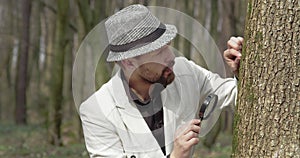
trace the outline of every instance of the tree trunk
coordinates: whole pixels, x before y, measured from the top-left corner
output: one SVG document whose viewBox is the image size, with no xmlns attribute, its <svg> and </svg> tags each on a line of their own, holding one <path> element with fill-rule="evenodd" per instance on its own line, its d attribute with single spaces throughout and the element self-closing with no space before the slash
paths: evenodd
<svg viewBox="0 0 300 158">
<path fill-rule="evenodd" d="M 233 157 L 282 157 L 286 158 L 293 157 L 300 157 L 299 146 L 300 134 L 299 136 L 300 100 L 300 90 L 299 85 L 300 79 L 300 14 L 299 5 L 297 0 L 282 1 L 274 0 L 250 0 L 248 6 L 248 15 L 246 24 L 245 41 L 242 54 L 243 58 L 241 63 L 238 102 L 235 117 L 235 127 L 233 143 Z"/>
<path fill-rule="evenodd" d="M 191 45 L 190 41 L 189 41 L 185 39 L 183 41 L 184 49 L 183 47 L 184 52 L 183 50 L 184 55 L 187 59 L 191 59 L 191 49 L 192 45 Z M 185 1 L 184 5 L 185 9 L 185 13 L 189 15 L 189 16 L 193 16 L 193 12 L 194 8 L 193 6 L 194 4 L 194 0 L 192 1 Z M 191 27 L 192 24 L 185 23 L 185 27 L 184 25 L 185 30 L 190 36 L 191 37 L 193 33 Z"/>
<path fill-rule="evenodd" d="M 40 54 L 41 24 L 41 12 L 40 1 L 32 1 L 31 17 L 30 28 L 30 40 L 31 44 L 29 51 L 28 70 L 27 89 L 27 95 L 29 96 L 27 102 L 27 108 L 28 114 L 27 121 L 30 123 L 42 123 L 40 122 L 44 119 L 37 119 L 36 120 L 37 116 L 43 116 L 40 109 L 40 104 L 42 97 L 41 98 L 40 87 L 40 82 L 41 74 L 39 60 L 40 62 Z M 35 112 L 40 115 L 31 115 L 35 114 Z"/>
<path fill-rule="evenodd" d="M 42 45 L 41 53 L 44 57 L 44 58 L 41 62 L 41 71 L 40 75 L 41 79 L 40 85 L 41 89 L 39 96 L 40 96 L 40 102 L 38 103 L 40 108 L 38 111 L 40 111 L 42 116 L 44 116 L 43 120 L 46 124 L 47 128 L 49 128 L 49 111 L 46 105 L 48 105 L 50 101 L 50 92 L 51 70 L 51 66 L 54 60 L 53 57 L 54 57 L 53 53 L 55 33 L 55 19 L 56 21 L 55 14 L 48 8 L 44 6 L 43 7 L 43 11 L 41 15 L 41 40 L 45 42 L 43 42 L 45 46 L 43 47 Z"/>
<path fill-rule="evenodd" d="M 16 123 L 19 124 L 26 124 L 26 97 L 27 77 L 27 68 L 28 62 L 29 40 L 29 25 L 30 21 L 31 5 L 31 1 L 29 0 L 25 0 L 23 1 L 22 2 L 22 29 L 21 34 L 20 49 L 18 59 L 18 66 L 16 80 L 16 104 L 15 115 Z"/>
<path fill-rule="evenodd" d="M 61 0 L 57 0 L 57 13 L 56 28 L 54 48 L 54 53 L 53 62 L 51 70 L 52 75 L 51 76 L 50 98 L 49 121 L 49 127 L 48 131 L 50 143 L 56 145 L 62 145 L 61 136 L 61 132 L 62 112 L 63 90 L 64 67 L 65 47 L 67 43 L 66 36 L 67 27 L 68 21 L 68 17 L 69 1 Z"/>
<path fill-rule="evenodd" d="M 0 82 L 0 90 L 1 88 L 0 95 L 0 121 L 3 121 L 2 118 L 8 118 L 4 115 L 13 111 L 7 110 L 13 108 L 15 103 L 11 101 L 16 99 L 12 97 L 12 91 L 10 78 L 11 70 L 10 72 L 11 67 L 13 44 L 14 46 L 13 29 L 14 27 L 12 17 L 13 19 L 13 9 L 12 9 L 14 5 L 11 0 L 6 0 L 4 1 L 0 1 L 0 13 L 1 11 L 0 18 L 1 21 L 0 26 L 0 46 L 1 44 L 0 50 L 1 54 L 0 61 L 0 80 L 3 82 Z M 6 104 L 10 102 L 10 105 Z"/>
</svg>

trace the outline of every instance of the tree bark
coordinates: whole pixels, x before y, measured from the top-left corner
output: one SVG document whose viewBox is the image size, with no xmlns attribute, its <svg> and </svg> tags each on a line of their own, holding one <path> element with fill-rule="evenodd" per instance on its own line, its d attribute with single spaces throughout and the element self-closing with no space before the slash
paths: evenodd
<svg viewBox="0 0 300 158">
<path fill-rule="evenodd" d="M 248 13 L 246 25 L 245 40 L 242 54 L 243 58 L 241 63 L 238 102 L 235 117 L 235 127 L 233 143 L 233 157 L 282 157 L 286 158 L 293 157 L 300 157 L 299 146 L 300 134 L 299 136 L 300 108 L 300 78 L 300 14 L 299 5 L 297 0 L 282 1 L 274 0 L 250 0 L 248 6 Z"/>
<path fill-rule="evenodd" d="M 51 65 L 51 77 L 50 98 L 49 121 L 49 125 L 48 129 L 49 139 L 50 143 L 56 145 L 62 145 L 61 137 L 61 133 L 62 113 L 63 90 L 64 67 L 65 47 L 67 43 L 66 35 L 68 23 L 68 17 L 69 1 L 61 0 L 57 0 L 57 14 L 56 27 L 55 38 L 53 58 L 53 65 Z"/>
<path fill-rule="evenodd" d="M 16 80 L 16 103 L 15 116 L 15 120 L 17 124 L 26 124 L 26 99 L 27 77 L 28 58 L 29 44 L 29 33 L 31 6 L 31 1 L 29 0 L 24 0 L 22 5 L 22 29 L 21 34 L 20 49 L 18 57 L 18 66 Z"/>
</svg>

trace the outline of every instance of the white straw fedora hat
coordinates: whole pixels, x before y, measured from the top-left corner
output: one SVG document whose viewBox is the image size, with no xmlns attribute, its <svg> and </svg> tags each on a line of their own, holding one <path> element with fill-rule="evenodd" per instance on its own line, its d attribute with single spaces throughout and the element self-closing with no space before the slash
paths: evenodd
<svg viewBox="0 0 300 158">
<path fill-rule="evenodd" d="M 170 42 L 177 35 L 177 30 L 175 26 L 161 23 L 150 11 L 149 9 L 142 5 L 132 5 L 125 8 L 111 16 L 105 23 L 105 25 L 109 42 L 109 53 L 107 59 L 108 62 L 118 61 L 134 57 L 151 52 L 155 50 L 160 48 Z"/>
</svg>

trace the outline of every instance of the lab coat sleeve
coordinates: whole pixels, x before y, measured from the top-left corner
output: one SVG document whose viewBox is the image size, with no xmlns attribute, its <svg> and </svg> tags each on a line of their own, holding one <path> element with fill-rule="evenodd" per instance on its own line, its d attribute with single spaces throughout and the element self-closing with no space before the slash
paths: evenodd
<svg viewBox="0 0 300 158">
<path fill-rule="evenodd" d="M 198 83 L 198 87 L 200 91 L 201 99 L 202 101 L 207 96 L 212 93 L 217 94 L 219 99 L 218 102 L 218 107 L 222 109 L 226 107 L 230 107 L 233 111 L 236 100 L 237 90 L 237 80 L 234 78 L 221 78 L 218 74 L 214 73 L 211 72 L 205 69 L 191 61 L 188 61 Z"/>
</svg>

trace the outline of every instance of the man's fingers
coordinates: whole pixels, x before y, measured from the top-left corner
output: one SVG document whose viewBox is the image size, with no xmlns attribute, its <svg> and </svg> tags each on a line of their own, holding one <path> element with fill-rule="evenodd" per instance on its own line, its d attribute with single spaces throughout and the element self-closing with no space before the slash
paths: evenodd
<svg viewBox="0 0 300 158">
<path fill-rule="evenodd" d="M 237 37 L 237 38 L 240 42 L 242 45 L 244 41 L 244 38 L 242 37 Z"/>
<path fill-rule="evenodd" d="M 236 58 L 240 59 L 241 55 L 240 51 L 238 51 L 234 49 L 229 49 L 225 51 L 224 54 L 224 58 L 227 60 L 235 60 Z"/>
<path fill-rule="evenodd" d="M 176 132 L 177 133 L 175 137 L 174 144 L 174 148 L 171 155 L 179 155 L 180 158 L 183 155 L 189 154 L 191 147 L 199 143 L 199 140 L 198 135 L 200 131 L 200 126 L 197 124 L 200 124 L 201 120 L 199 119 L 194 119 L 192 120 L 184 125 L 185 126 L 180 127 Z"/>
<path fill-rule="evenodd" d="M 231 67 L 232 71 L 236 71 L 238 69 L 239 61 L 238 63 L 234 63 L 232 62 L 229 66 Z"/>
<path fill-rule="evenodd" d="M 184 134 L 183 132 L 183 136 L 184 140 L 188 141 L 192 139 L 193 138 L 197 138 L 200 131 L 200 126 L 197 124 L 200 124 L 201 120 L 200 122 L 200 119 L 194 119 L 189 122 L 187 127 L 186 128 Z"/>
<path fill-rule="evenodd" d="M 188 127 L 187 127 L 184 133 L 182 134 L 185 135 L 191 131 L 195 133 L 200 133 L 200 126 L 196 125 L 192 125 Z"/>
<path fill-rule="evenodd" d="M 198 133 L 196 133 L 193 131 L 189 131 L 188 133 L 183 136 L 183 139 L 186 141 L 188 141 L 193 138 L 197 138 L 198 137 Z"/>
<path fill-rule="evenodd" d="M 199 120 L 201 119 L 194 119 L 190 121 L 186 127 L 184 133 L 183 131 L 183 135 L 187 134 L 189 131 L 194 131 L 195 133 L 199 133 L 200 131 L 200 126 L 199 125 L 201 121 Z"/>
<path fill-rule="evenodd" d="M 231 37 L 229 41 L 227 43 L 228 49 L 224 51 L 223 55 L 226 62 L 229 66 L 233 73 L 236 75 L 238 74 L 238 69 L 240 64 L 240 60 L 242 55 L 241 54 L 242 47 L 244 40 L 242 37 Z"/>
<path fill-rule="evenodd" d="M 229 41 L 227 43 L 228 49 L 232 49 L 232 48 L 237 50 L 241 50 L 242 49 L 242 45 L 244 40 L 242 37 L 231 37 Z"/>
<path fill-rule="evenodd" d="M 241 36 L 237 37 L 232 37 L 229 39 L 240 45 L 242 45 L 244 40 L 243 37 L 239 37 Z"/>
<path fill-rule="evenodd" d="M 192 146 L 198 144 L 200 140 L 199 140 L 198 136 L 197 138 L 193 138 L 188 141 L 187 144 L 187 145 L 191 147 Z"/>
<path fill-rule="evenodd" d="M 238 39 L 236 37 L 235 40 L 230 39 L 227 43 L 229 49 L 241 50 L 242 48 L 242 47 Z"/>
<path fill-rule="evenodd" d="M 237 64 L 241 63 L 240 62 L 240 59 L 242 59 L 238 57 L 233 61 Z"/>
</svg>

